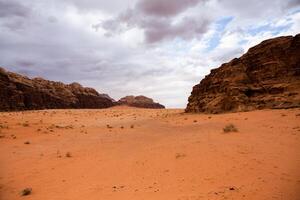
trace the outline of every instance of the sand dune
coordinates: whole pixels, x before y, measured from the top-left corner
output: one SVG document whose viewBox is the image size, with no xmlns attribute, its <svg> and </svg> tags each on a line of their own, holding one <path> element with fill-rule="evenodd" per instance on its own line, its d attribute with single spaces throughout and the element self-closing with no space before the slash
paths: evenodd
<svg viewBox="0 0 300 200">
<path fill-rule="evenodd" d="M 183 110 L 158 110 L 126 108 L 122 107 L 99 110 L 55 110 L 0 113 L 0 200 L 26 199 L 39 200 L 58 200 L 139 199 L 187 200 L 208 199 L 252 199 L 260 200 L 277 199 L 300 200 L 300 109 L 278 110 L 269 110 L 215 115 L 195 114 L 183 114 Z M 232 123 L 239 131 L 224 133 L 222 128 Z M 25 197 L 19 194 L 25 188 L 32 188 L 32 193 Z"/>
</svg>

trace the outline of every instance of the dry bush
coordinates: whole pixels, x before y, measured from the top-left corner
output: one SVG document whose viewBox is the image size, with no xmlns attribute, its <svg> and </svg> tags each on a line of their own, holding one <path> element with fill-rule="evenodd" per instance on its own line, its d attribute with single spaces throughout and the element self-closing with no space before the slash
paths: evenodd
<svg viewBox="0 0 300 200">
<path fill-rule="evenodd" d="M 32 192 L 32 188 L 26 188 L 21 191 L 21 196 L 27 196 L 31 194 Z"/>
<path fill-rule="evenodd" d="M 225 133 L 234 132 L 238 132 L 238 129 L 234 126 L 236 125 L 230 124 L 228 125 L 226 125 L 223 129 L 223 130 Z"/>
<path fill-rule="evenodd" d="M 29 123 L 27 122 L 25 122 L 21 125 L 24 127 L 29 127 Z"/>
<path fill-rule="evenodd" d="M 65 156 L 69 158 L 72 157 L 71 153 L 69 152 L 67 152 Z"/>
</svg>

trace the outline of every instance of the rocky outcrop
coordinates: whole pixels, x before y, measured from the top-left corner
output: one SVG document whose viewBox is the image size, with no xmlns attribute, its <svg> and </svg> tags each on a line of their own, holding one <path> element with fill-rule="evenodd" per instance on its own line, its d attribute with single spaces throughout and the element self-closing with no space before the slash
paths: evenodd
<svg viewBox="0 0 300 200">
<path fill-rule="evenodd" d="M 275 109 L 300 107 L 300 33 L 294 37 L 292 36 L 280 37 L 267 40 L 252 48 L 240 58 L 236 58 L 216 69 L 211 70 L 211 73 L 204 78 L 198 85 L 194 86 L 185 112 L 196 112 L 215 113 L 230 112 L 245 111 L 268 108 Z"/>
<path fill-rule="evenodd" d="M 120 105 L 124 105 L 141 108 L 148 108 L 159 109 L 163 109 L 166 107 L 160 104 L 154 102 L 153 99 L 143 96 L 127 96 L 122 98 L 118 101 L 119 106 Z"/>
<path fill-rule="evenodd" d="M 95 89 L 83 87 L 78 83 L 66 84 L 59 82 L 50 81 L 40 78 L 29 79 L 29 78 L 15 73 L 9 72 L 0 67 L 0 111 L 22 110 L 45 109 L 79 108 L 105 108 L 113 106 L 114 104 L 113 100 L 106 94 L 99 94 Z"/>
</svg>

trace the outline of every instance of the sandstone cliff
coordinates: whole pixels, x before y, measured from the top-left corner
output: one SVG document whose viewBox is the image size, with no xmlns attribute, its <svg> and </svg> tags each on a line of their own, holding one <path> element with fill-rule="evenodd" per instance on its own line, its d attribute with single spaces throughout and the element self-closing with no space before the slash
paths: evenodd
<svg viewBox="0 0 300 200">
<path fill-rule="evenodd" d="M 166 107 L 160 104 L 154 102 L 153 99 L 143 96 L 127 96 L 122 98 L 117 102 L 121 105 L 126 105 L 134 107 L 145 108 L 147 108 L 162 109 Z"/>
<path fill-rule="evenodd" d="M 60 82 L 49 81 L 41 78 L 30 79 L 27 77 L 7 71 L 0 67 L 0 111 L 22 110 L 43 109 L 68 108 L 105 108 L 113 106 L 114 104 L 113 100 L 108 95 L 100 94 L 95 90 L 91 88 L 86 88 L 77 83 L 73 83 L 68 85 Z"/>
<path fill-rule="evenodd" d="M 267 40 L 252 48 L 240 58 L 236 58 L 231 61 L 220 66 L 219 68 L 211 70 L 211 73 L 204 78 L 198 85 L 194 86 L 185 112 L 196 112 L 217 113 L 228 112 L 247 111 L 256 109 L 273 108 L 271 109 L 282 108 L 289 108 L 300 107 L 300 33 L 294 37 L 292 36 L 280 37 Z"/>
</svg>

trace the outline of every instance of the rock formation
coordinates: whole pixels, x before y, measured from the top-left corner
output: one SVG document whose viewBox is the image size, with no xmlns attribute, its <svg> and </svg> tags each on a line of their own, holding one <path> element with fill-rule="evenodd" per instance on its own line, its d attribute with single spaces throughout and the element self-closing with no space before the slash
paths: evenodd
<svg viewBox="0 0 300 200">
<path fill-rule="evenodd" d="M 126 105 L 134 107 L 145 108 L 162 109 L 166 107 L 160 104 L 154 102 L 153 99 L 143 96 L 127 96 L 122 98 L 117 102 L 121 105 Z"/>
<path fill-rule="evenodd" d="M 82 108 L 105 108 L 113 106 L 114 104 L 113 100 L 106 94 L 99 94 L 95 89 L 82 87 L 79 83 L 65 84 L 58 82 L 50 81 L 40 78 L 29 79 L 29 78 L 15 73 L 9 72 L 0 67 L 0 111 L 23 110 L 41 109 Z"/>
<path fill-rule="evenodd" d="M 194 86 L 185 112 L 196 112 L 215 113 L 245 111 L 269 108 L 273 109 L 280 108 L 289 108 L 300 107 L 300 34 L 293 36 L 280 37 L 267 40 L 254 47 L 250 48 L 248 52 L 239 58 L 234 59 L 228 63 L 222 64 L 219 68 L 211 70 L 211 73 L 204 78 L 198 85 Z"/>
</svg>

